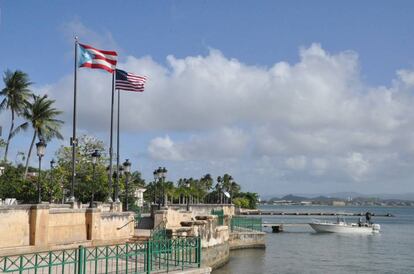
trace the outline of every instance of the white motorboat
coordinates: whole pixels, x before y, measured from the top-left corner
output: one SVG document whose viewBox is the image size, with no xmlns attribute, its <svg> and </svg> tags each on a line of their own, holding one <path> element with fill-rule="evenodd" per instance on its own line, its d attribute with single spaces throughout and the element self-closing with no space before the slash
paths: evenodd
<svg viewBox="0 0 414 274">
<path fill-rule="evenodd" d="M 317 232 L 341 233 L 358 233 L 363 234 L 380 233 L 380 224 L 365 223 L 361 223 L 361 221 L 357 223 L 347 223 L 343 218 L 341 219 L 338 218 L 337 223 L 324 221 L 316 220 L 308 224 Z"/>
</svg>

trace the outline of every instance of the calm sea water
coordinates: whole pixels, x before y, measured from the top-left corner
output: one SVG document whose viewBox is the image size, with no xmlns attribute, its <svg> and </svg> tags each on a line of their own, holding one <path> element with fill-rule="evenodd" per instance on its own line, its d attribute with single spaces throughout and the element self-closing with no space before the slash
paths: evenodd
<svg viewBox="0 0 414 274">
<path fill-rule="evenodd" d="M 368 211 L 380 214 L 390 213 L 396 216 L 391 218 L 379 217 L 374 217 L 373 222 L 381 224 L 381 233 L 369 235 L 349 235 L 330 233 L 315 233 L 309 226 L 291 227 L 286 227 L 285 232 L 276 234 L 266 229 L 266 250 L 246 250 L 232 251 L 230 262 L 223 267 L 213 272 L 213 274 L 301 273 L 414 273 L 414 208 L 370 207 L 351 207 L 295 206 L 265 206 L 261 209 L 296 212 L 300 211 L 307 212 L 364 212 Z M 312 217 L 263 216 L 263 221 L 270 222 L 300 223 L 312 221 Z M 332 220 L 337 217 L 319 217 L 317 219 Z M 358 217 L 350 217 L 347 221 L 357 222 Z"/>
</svg>

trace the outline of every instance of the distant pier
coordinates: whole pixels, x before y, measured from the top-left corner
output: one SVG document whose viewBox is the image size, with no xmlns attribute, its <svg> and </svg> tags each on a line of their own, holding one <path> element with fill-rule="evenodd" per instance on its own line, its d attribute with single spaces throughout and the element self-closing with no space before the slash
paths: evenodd
<svg viewBox="0 0 414 274">
<path fill-rule="evenodd" d="M 287 212 L 275 211 L 253 210 L 252 210 L 244 212 L 240 212 L 239 215 L 273 215 L 284 216 L 282 215 L 291 216 L 361 216 L 359 217 L 365 216 L 366 212 L 355 213 L 343 212 Z M 396 217 L 392 214 L 388 213 L 383 214 L 379 214 L 371 213 L 371 216 L 380 217 Z"/>
</svg>

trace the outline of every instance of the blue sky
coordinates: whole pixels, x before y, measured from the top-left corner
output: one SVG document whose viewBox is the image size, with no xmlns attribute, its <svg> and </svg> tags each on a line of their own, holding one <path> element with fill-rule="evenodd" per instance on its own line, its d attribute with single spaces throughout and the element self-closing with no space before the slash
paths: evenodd
<svg viewBox="0 0 414 274">
<path fill-rule="evenodd" d="M 215 177 L 229 171 L 246 189 L 266 193 L 355 191 L 368 192 L 399 192 L 414 191 L 409 182 L 411 152 L 398 146 L 402 135 L 407 136 L 406 145 L 410 146 L 411 113 L 406 105 L 412 98 L 411 74 L 414 65 L 413 2 L 409 1 L 196 1 L 124 1 L 115 4 L 109 1 L 0 1 L 0 69 L 21 69 L 27 72 L 35 84 L 36 92 L 48 92 L 65 111 L 65 119 L 70 116 L 70 95 L 70 81 L 73 70 L 73 34 L 78 34 L 82 42 L 107 50 L 117 50 L 123 68 L 150 75 L 150 83 L 144 94 L 126 94 L 128 113 L 135 118 L 124 127 L 122 158 L 132 158 L 148 180 L 158 164 L 170 167 L 172 179 L 212 173 Z M 95 135 L 107 141 L 106 122 L 100 120 L 108 113 L 103 108 L 101 117 L 81 108 L 79 131 Z M 111 77 L 100 71 L 81 70 L 85 83 L 80 83 L 80 99 L 86 87 L 103 93 L 106 87 L 94 86 L 96 80 L 105 82 Z M 354 107 L 351 112 L 361 114 L 346 119 L 338 113 L 320 114 L 318 110 L 338 110 L 342 99 Z M 16 138 L 13 153 L 27 150 L 28 134 Z M 317 144 L 310 144 L 311 149 L 301 141 L 291 144 L 291 140 L 310 140 L 310 134 L 331 150 L 316 149 Z M 357 134 L 358 141 L 338 145 L 338 138 L 347 134 Z M 293 90 L 299 99 L 314 94 L 304 106 L 296 108 Z M 8 116 L 3 112 L 0 119 L 7 134 Z M 105 106 L 106 102 L 88 101 L 93 109 Z M 293 104 L 287 110 L 270 110 L 279 103 L 283 106 Z M 48 147 L 52 152 L 62 143 L 56 142 Z M 259 114 L 261 107 L 270 109 L 268 113 Z M 162 107 L 174 108 L 175 101 L 176 110 L 170 113 Z M 284 94 L 285 87 L 292 88 L 292 93 Z M 300 122 L 297 117 L 314 117 Z M 213 152 L 211 146 L 220 148 L 220 152 Z M 383 101 L 372 99 L 376 93 Z M 370 116 L 374 121 L 360 122 Z M 287 75 L 290 80 L 276 81 Z M 369 128 L 380 120 L 385 123 Z M 302 82 L 308 77 L 316 77 L 311 81 Z M 336 79 L 340 88 L 330 79 Z M 367 107 L 373 113 L 365 113 Z M 388 129 L 385 133 L 381 125 Z"/>
</svg>

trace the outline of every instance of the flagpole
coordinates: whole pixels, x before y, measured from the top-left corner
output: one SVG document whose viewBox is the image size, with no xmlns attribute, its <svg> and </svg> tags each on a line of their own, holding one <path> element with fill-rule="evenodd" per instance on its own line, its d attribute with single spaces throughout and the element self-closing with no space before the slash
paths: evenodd
<svg viewBox="0 0 414 274">
<path fill-rule="evenodd" d="M 108 199 L 108 202 L 113 202 L 112 196 L 113 194 L 112 178 L 113 174 L 113 169 L 112 165 L 113 161 L 113 119 L 114 99 L 114 94 L 115 90 L 114 88 L 115 74 L 113 71 L 112 76 L 112 86 L 111 105 L 111 113 L 110 132 L 110 141 L 109 154 L 110 158 L 109 163 L 109 183 L 110 195 Z"/>
<path fill-rule="evenodd" d="M 119 197 L 119 186 L 120 172 L 120 168 L 119 164 L 120 160 L 120 136 L 119 138 L 120 134 L 120 91 L 118 88 L 118 97 L 117 121 L 117 158 L 116 171 L 117 169 L 116 175 L 115 196 L 115 200 L 116 202 L 120 202 Z"/>
<path fill-rule="evenodd" d="M 76 110 L 77 100 L 76 102 L 77 94 L 77 80 L 78 60 L 77 56 L 78 42 L 78 38 L 79 37 L 75 36 L 75 53 L 74 74 L 74 93 L 73 114 L 73 133 L 72 137 L 70 141 L 72 148 L 72 177 L 70 195 L 70 200 L 71 202 L 75 202 L 74 190 L 74 187 L 76 179 L 76 148 L 77 144 L 76 133 Z"/>
</svg>

